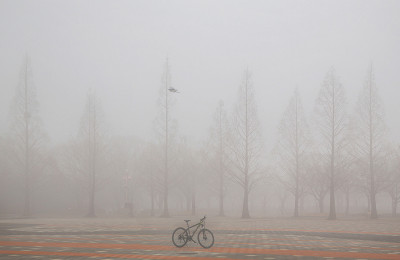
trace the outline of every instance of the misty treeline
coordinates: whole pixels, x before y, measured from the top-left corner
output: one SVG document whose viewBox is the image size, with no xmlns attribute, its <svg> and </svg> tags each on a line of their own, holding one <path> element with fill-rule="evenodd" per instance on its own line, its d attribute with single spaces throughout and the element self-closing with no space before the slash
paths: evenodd
<svg viewBox="0 0 400 260">
<path fill-rule="evenodd" d="M 215 114 L 210 120 L 208 137 L 200 144 L 194 144 L 179 132 L 173 110 L 176 99 L 176 90 L 172 88 L 170 67 L 167 60 L 164 65 L 157 105 L 158 113 L 154 120 L 154 141 L 147 142 L 131 136 L 113 136 L 109 134 L 101 103 L 94 90 L 88 90 L 86 105 L 82 109 L 80 124 L 73 139 L 57 145 L 51 145 L 40 118 L 39 102 L 36 95 L 36 86 L 40 87 L 40 82 L 33 82 L 32 69 L 28 57 L 23 64 L 10 111 L 9 133 L 0 137 L 0 214 L 14 216 L 125 216 L 163 216 L 197 214 L 250 217 L 316 215 L 336 219 L 338 212 L 342 215 L 367 215 L 372 218 L 377 218 L 379 213 L 390 213 L 395 217 L 400 198 L 400 148 L 388 138 L 383 109 L 372 64 L 366 69 L 365 78 L 360 80 L 359 96 L 356 104 L 347 104 L 345 89 L 333 67 L 324 75 L 315 75 L 321 78 L 321 87 L 312 113 L 306 116 L 301 100 L 301 93 L 298 89 L 288 95 L 288 104 L 278 126 L 268 126 L 277 129 L 278 137 L 272 148 L 266 148 L 263 142 L 269 136 L 264 136 L 259 120 L 265 116 L 257 113 L 256 95 L 251 73 L 247 68 L 242 75 L 236 75 L 238 84 L 237 98 L 233 108 L 227 108 L 222 101 L 215 105 Z M 126 120 L 133 120 L 126 114 Z"/>
</svg>

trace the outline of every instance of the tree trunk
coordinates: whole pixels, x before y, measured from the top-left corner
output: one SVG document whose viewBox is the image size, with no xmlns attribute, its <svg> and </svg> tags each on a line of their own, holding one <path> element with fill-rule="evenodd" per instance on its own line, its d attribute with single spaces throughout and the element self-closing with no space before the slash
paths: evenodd
<svg viewBox="0 0 400 260">
<path fill-rule="evenodd" d="M 88 217 L 95 217 L 94 202 L 94 188 L 93 183 L 90 191 L 89 204 L 89 210 L 87 216 Z"/>
<path fill-rule="evenodd" d="M 133 214 L 133 203 L 132 202 L 128 202 L 128 208 L 129 216 L 131 219 L 134 215 Z"/>
<path fill-rule="evenodd" d="M 305 201 L 305 197 L 303 196 L 299 196 L 299 215 L 301 215 L 304 211 Z"/>
<path fill-rule="evenodd" d="M 152 218 L 154 215 L 154 191 L 153 184 L 151 184 L 151 212 L 150 214 Z"/>
<path fill-rule="evenodd" d="M 280 201 L 280 210 L 281 216 L 284 216 L 285 214 L 285 206 L 286 198 L 287 197 L 283 196 Z"/>
<path fill-rule="evenodd" d="M 335 202 L 334 189 L 333 182 L 331 179 L 330 192 L 330 210 L 328 219 L 333 220 L 337 219 L 336 218 L 336 213 Z"/>
<path fill-rule="evenodd" d="M 246 77 L 245 96 L 245 157 L 244 180 L 244 197 L 242 213 L 242 218 L 250 218 L 249 211 L 248 201 L 249 189 L 248 191 L 249 186 L 248 182 L 249 162 L 249 132 L 248 127 L 249 129 L 248 120 L 248 84 L 247 79 Z M 247 73 L 246 76 L 247 78 Z"/>
<path fill-rule="evenodd" d="M 219 210 L 219 216 L 222 216 L 226 215 L 224 213 L 224 208 L 223 195 L 221 191 L 220 195 L 220 199 Z"/>
<path fill-rule="evenodd" d="M 267 214 L 267 199 L 265 195 L 263 198 L 262 205 L 263 210 L 263 214 L 266 218 Z"/>
<path fill-rule="evenodd" d="M 93 114 L 89 110 L 89 150 L 90 166 L 91 182 L 90 186 L 89 203 L 89 211 L 87 217 L 95 217 L 95 193 L 96 185 L 95 187 L 96 181 L 96 131 L 97 133 L 96 126 L 96 112 L 95 99 L 93 98 L 92 102 L 94 103 L 92 104 Z"/>
<path fill-rule="evenodd" d="M 376 200 L 375 183 L 374 170 L 373 166 L 372 149 L 372 145 L 371 143 L 370 156 L 370 183 L 371 181 L 370 194 L 371 212 L 370 218 L 373 219 L 377 219 L 378 217 L 376 205 Z M 372 143 L 372 139 L 371 137 L 371 141 Z"/>
<path fill-rule="evenodd" d="M 392 217 L 396 217 L 397 213 L 397 208 L 398 200 L 396 198 L 392 198 Z"/>
<path fill-rule="evenodd" d="M 345 215 L 347 216 L 349 215 L 349 211 L 350 195 L 350 191 L 347 187 L 345 193 L 346 198 L 346 202 Z"/>
<path fill-rule="evenodd" d="M 328 219 L 333 220 L 337 219 L 336 218 L 335 197 L 334 191 L 335 163 L 335 128 L 336 123 L 335 106 L 335 93 L 334 80 L 332 76 L 332 92 L 333 90 L 332 101 L 333 106 L 332 109 L 332 127 L 331 132 L 332 130 L 331 137 L 331 155 L 330 176 L 330 204 L 329 215 Z"/>
<path fill-rule="evenodd" d="M 375 192 L 371 191 L 371 215 L 371 219 L 377 219 L 378 217 L 376 205 L 376 197 Z M 375 186 L 374 185 L 370 185 L 372 186 L 371 189 Z"/>
<path fill-rule="evenodd" d="M 25 217 L 29 217 L 31 216 L 31 212 L 30 197 L 31 189 L 30 184 L 29 177 L 30 176 L 26 175 L 25 185 L 24 202 L 24 207 L 23 216 Z"/>
<path fill-rule="evenodd" d="M 220 140 L 219 149 L 219 173 L 220 177 L 219 190 L 219 216 L 224 216 L 224 206 L 223 199 L 224 201 L 223 186 L 224 177 L 223 156 L 223 143 L 222 138 L 223 140 L 222 131 L 222 105 L 220 102 L 219 113 L 219 142 Z"/>
<path fill-rule="evenodd" d="M 319 211 L 321 214 L 324 213 L 324 197 L 322 196 L 318 199 Z"/>
<path fill-rule="evenodd" d="M 27 217 L 31 216 L 31 205 L 30 201 L 31 191 L 31 185 L 30 180 L 31 182 L 30 163 L 30 155 L 29 150 L 30 150 L 29 146 L 30 144 L 29 123 L 29 119 L 30 117 L 28 103 L 28 90 L 27 79 L 28 67 L 28 63 L 26 63 L 25 72 L 25 83 L 24 94 L 25 92 L 24 101 L 24 112 L 25 134 L 25 181 L 24 208 L 23 215 Z"/>
<path fill-rule="evenodd" d="M 160 192 L 157 197 L 157 201 L 158 211 L 161 212 L 163 208 L 163 198 Z"/>
<path fill-rule="evenodd" d="M 164 206 L 163 217 L 169 217 L 168 200 L 168 148 L 169 142 L 168 138 L 169 133 L 168 124 L 168 77 L 168 60 L 167 58 L 166 69 L 165 90 L 165 99 L 166 103 L 165 110 L 166 108 L 165 123 L 165 161 L 164 182 Z"/>
<path fill-rule="evenodd" d="M 163 204 L 164 208 L 163 215 L 161 216 L 165 217 L 169 217 L 168 200 L 168 174 L 166 170 L 164 178 L 164 193 Z"/>
<path fill-rule="evenodd" d="M 186 199 L 186 211 L 189 212 L 191 207 L 191 199 L 187 194 Z"/>
<path fill-rule="evenodd" d="M 376 200 L 375 195 L 376 197 L 375 184 L 374 168 L 373 161 L 374 156 L 373 151 L 374 153 L 373 148 L 375 144 L 373 139 L 373 128 L 372 107 L 372 66 L 371 69 L 369 85 L 369 131 L 370 137 L 369 135 L 370 140 L 369 145 L 369 155 L 370 177 L 370 181 L 371 185 L 370 189 L 371 203 L 371 219 L 377 219 L 378 217 L 376 205 Z"/>
<path fill-rule="evenodd" d="M 93 154 L 92 171 L 92 178 L 89 197 L 89 210 L 87 216 L 88 217 L 95 217 L 95 180 L 95 169 L 94 164 L 95 158 Z"/>
<path fill-rule="evenodd" d="M 191 211 L 192 216 L 195 216 L 196 212 L 196 208 L 195 197 L 195 193 L 193 190 L 192 194 L 192 198 L 191 196 L 192 202 L 192 213 Z"/>
<path fill-rule="evenodd" d="M 333 220 L 337 219 L 336 218 L 335 198 L 334 189 L 334 182 L 335 166 L 334 159 L 335 154 L 334 145 L 335 141 L 334 140 L 334 133 L 333 135 L 334 129 L 332 129 L 332 151 L 331 156 L 330 183 L 330 202 L 329 215 L 328 219 Z"/>
<path fill-rule="evenodd" d="M 296 185 L 295 200 L 294 215 L 294 217 L 298 217 L 299 215 L 299 208 L 298 210 L 299 206 L 298 208 L 299 202 L 299 200 L 297 188 L 297 183 Z"/>
<path fill-rule="evenodd" d="M 248 191 L 248 184 L 247 175 L 245 175 L 245 179 L 244 194 L 243 206 L 242 213 L 242 218 L 250 218 L 249 212 L 248 199 L 249 192 Z"/>
<path fill-rule="evenodd" d="M 298 111 L 297 96 L 296 94 L 296 98 L 295 103 L 296 101 L 295 108 L 295 158 L 296 167 L 295 186 L 295 200 L 294 217 L 298 217 L 299 215 L 299 153 L 298 134 Z"/>
<path fill-rule="evenodd" d="M 93 154 L 92 169 L 92 179 L 90 188 L 89 201 L 89 210 L 87 216 L 88 217 L 95 217 L 95 206 L 94 208 L 95 202 L 95 170 L 94 163 L 95 159 Z"/>
<path fill-rule="evenodd" d="M 248 201 L 248 191 L 246 187 L 244 190 L 244 191 L 243 209 L 242 210 L 242 218 L 250 218 L 249 212 Z"/>
<path fill-rule="evenodd" d="M 220 170 L 220 179 L 219 196 L 219 216 L 224 216 L 224 203 L 223 199 L 224 201 L 223 186 L 223 176 L 222 169 L 221 169 Z M 221 168 L 221 165 L 220 167 Z"/>
</svg>

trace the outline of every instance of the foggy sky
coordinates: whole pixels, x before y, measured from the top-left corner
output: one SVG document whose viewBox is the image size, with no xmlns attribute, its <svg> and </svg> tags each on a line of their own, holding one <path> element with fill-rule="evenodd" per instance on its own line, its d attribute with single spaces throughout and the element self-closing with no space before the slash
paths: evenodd
<svg viewBox="0 0 400 260">
<path fill-rule="evenodd" d="M 202 141 L 207 135 L 214 111 L 221 98 L 225 103 L 225 108 L 230 112 L 235 101 L 243 70 L 247 68 L 252 72 L 257 99 L 258 113 L 262 126 L 264 139 L 270 144 L 277 129 L 278 123 L 296 86 L 299 90 L 308 117 L 311 113 L 320 87 L 327 70 L 333 65 L 345 89 L 351 113 L 369 66 L 373 61 L 377 83 L 386 113 L 386 120 L 395 141 L 400 142 L 400 118 L 397 113 L 400 109 L 400 1 L 181 1 L 51 1 L 28 1 L 0 0 L 0 135 L 7 133 L 9 111 L 25 55 L 30 55 L 34 80 L 37 90 L 41 116 L 46 131 L 53 143 L 65 142 L 76 135 L 89 88 L 95 89 L 103 108 L 110 135 L 131 135 L 150 140 L 154 137 L 153 124 L 157 111 L 157 105 L 163 65 L 167 56 L 170 61 L 173 86 L 182 93 L 176 94 L 176 104 L 171 115 L 179 123 L 179 132 L 194 142 Z"/>
</svg>

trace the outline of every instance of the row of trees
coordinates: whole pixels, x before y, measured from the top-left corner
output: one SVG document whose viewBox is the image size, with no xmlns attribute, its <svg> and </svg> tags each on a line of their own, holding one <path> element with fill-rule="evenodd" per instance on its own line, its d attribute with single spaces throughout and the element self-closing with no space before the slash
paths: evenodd
<svg viewBox="0 0 400 260">
<path fill-rule="evenodd" d="M 315 129 L 311 131 L 305 118 L 299 95 L 297 90 L 285 113 L 280 126 L 280 137 L 276 151 L 281 171 L 285 177 L 282 181 L 292 193 L 295 199 L 294 216 L 298 216 L 298 202 L 300 197 L 310 191 L 320 202 L 320 207 L 325 196 L 329 191 L 329 219 L 336 219 L 335 196 L 335 191 L 342 188 L 346 194 L 346 212 L 348 212 L 350 189 L 359 188 L 367 195 L 371 218 L 378 218 L 376 202 L 376 193 L 386 190 L 392 198 L 393 213 L 395 216 L 399 196 L 398 192 L 400 175 L 399 150 L 390 144 L 386 134 L 387 130 L 383 116 L 383 107 L 379 97 L 374 77 L 372 64 L 369 69 L 352 117 L 346 112 L 346 101 L 344 89 L 333 69 L 328 72 L 322 84 L 316 103 L 314 121 Z M 312 180 L 320 180 L 318 185 Z"/>
<path fill-rule="evenodd" d="M 246 69 L 243 73 L 234 109 L 229 114 L 221 101 L 217 106 L 208 138 L 201 148 L 194 149 L 186 139 L 178 134 L 176 121 L 171 117 L 174 101 L 174 90 L 171 86 L 171 76 L 168 59 L 165 64 L 158 104 L 159 110 L 155 123 L 157 141 L 148 143 L 130 138 L 118 138 L 106 135 L 104 114 L 94 91 L 88 93 L 87 101 L 76 138 L 56 147 L 49 147 L 40 119 L 37 99 L 28 58 L 21 73 L 12 108 L 12 121 L 10 125 L 10 135 L 0 140 L 1 177 L 4 184 L 19 175 L 18 183 L 23 183 L 23 216 L 32 215 L 31 200 L 34 187 L 43 187 L 56 184 L 66 186 L 65 196 L 74 197 L 76 207 L 82 209 L 86 203 L 87 217 L 96 216 L 95 209 L 104 205 L 117 209 L 124 205 L 133 216 L 133 205 L 149 210 L 149 215 L 153 216 L 158 212 L 165 217 L 169 216 L 171 197 L 175 207 L 185 208 L 182 203 L 186 202 L 186 210 L 196 215 L 196 203 L 201 195 L 208 206 L 212 197 L 218 198 L 218 215 L 225 216 L 225 203 L 229 189 L 242 191 L 242 218 L 250 218 L 249 203 L 251 192 L 257 187 L 269 187 L 279 185 L 294 197 L 294 217 L 300 216 L 299 203 L 307 195 L 315 198 L 322 213 L 325 196 L 329 193 L 329 219 L 336 219 L 335 194 L 340 189 L 346 196 L 346 213 L 349 213 L 350 195 L 357 191 L 366 195 L 372 218 L 378 218 L 376 196 L 379 192 L 386 191 L 392 199 L 392 212 L 395 216 L 400 197 L 400 151 L 387 140 L 386 129 L 383 116 L 383 106 L 378 94 L 372 66 L 368 69 L 367 76 L 354 112 L 351 116 L 347 111 L 344 89 L 333 69 L 328 72 L 322 84 L 309 125 L 301 102 L 300 93 L 296 90 L 283 115 L 279 128 L 279 136 L 273 149 L 269 153 L 264 147 L 255 98 L 255 92 L 250 71 Z M 62 193 L 61 187 L 57 192 Z"/>
</svg>

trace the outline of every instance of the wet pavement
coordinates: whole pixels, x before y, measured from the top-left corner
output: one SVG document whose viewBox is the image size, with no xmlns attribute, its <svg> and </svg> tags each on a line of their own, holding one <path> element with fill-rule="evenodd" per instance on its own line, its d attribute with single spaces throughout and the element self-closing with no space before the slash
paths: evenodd
<svg viewBox="0 0 400 260">
<path fill-rule="evenodd" d="M 214 233 L 215 241 L 214 246 L 209 249 L 204 249 L 198 244 L 191 242 L 179 249 L 173 245 L 171 239 L 172 231 L 179 226 L 185 226 L 184 217 L 175 217 L 171 218 L 154 218 L 112 219 L 108 218 L 80 219 L 0 219 L 0 259 L 7 259 L 184 259 L 194 259 L 198 260 L 215 259 L 318 259 L 400 259 L 400 219 L 381 219 L 377 220 L 359 219 L 343 219 L 332 221 L 321 218 L 252 219 L 218 218 L 208 217 L 206 221 L 206 227 Z M 192 218 L 193 225 L 200 218 Z"/>
</svg>

